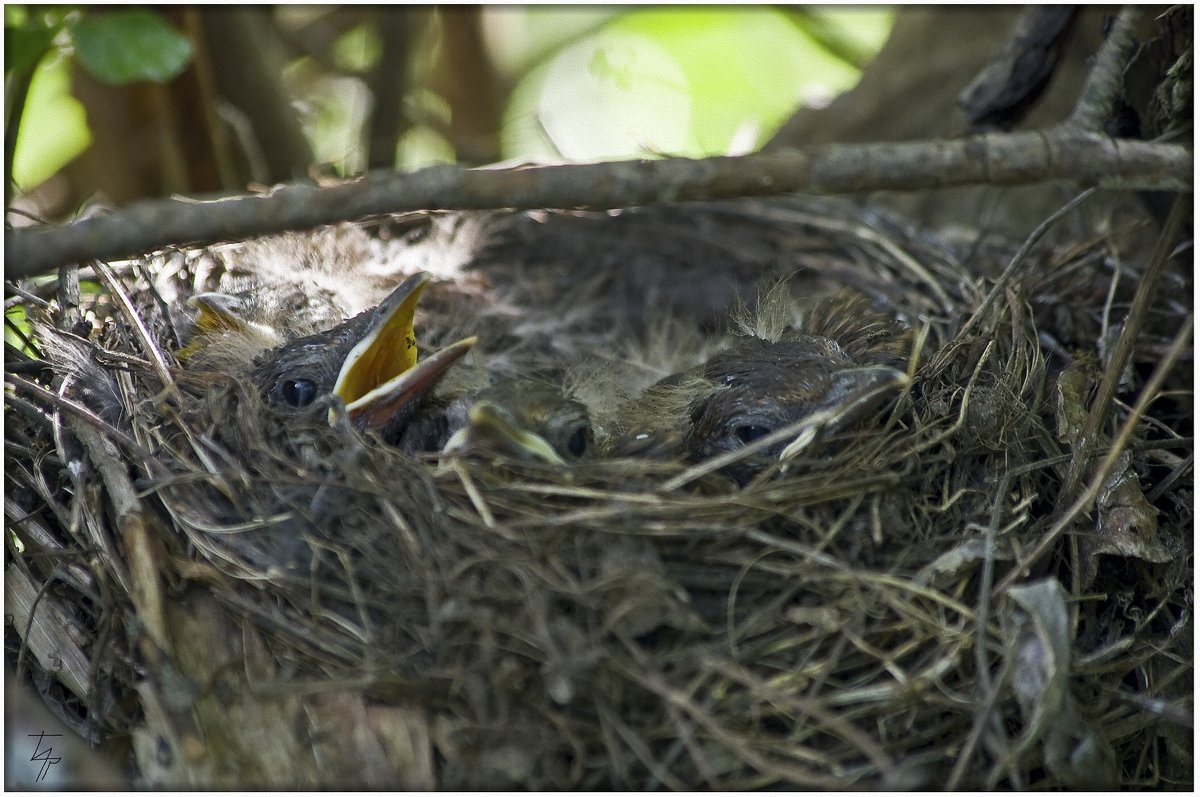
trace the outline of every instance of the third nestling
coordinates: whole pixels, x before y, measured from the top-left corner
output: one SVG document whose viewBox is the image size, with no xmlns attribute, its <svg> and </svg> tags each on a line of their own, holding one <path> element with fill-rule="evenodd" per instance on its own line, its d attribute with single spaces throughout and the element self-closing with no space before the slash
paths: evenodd
<svg viewBox="0 0 1200 797">
<path fill-rule="evenodd" d="M 511 458 L 540 461 L 553 465 L 565 465 L 592 455 L 594 448 L 593 431 L 586 406 L 565 394 L 560 388 L 545 383 L 522 378 L 507 378 L 453 400 L 446 409 L 446 439 L 441 448 L 445 453 L 481 449 Z"/>
<path fill-rule="evenodd" d="M 783 285 L 763 296 L 757 314 L 738 323 L 742 333 L 733 344 L 696 368 L 668 377 L 650 388 L 627 409 L 626 432 L 615 447 L 618 454 L 652 453 L 678 455 L 696 461 L 740 450 L 787 428 L 795 429 L 784 438 L 729 465 L 725 471 L 742 482 L 774 460 L 791 458 L 818 437 L 825 439 L 865 419 L 908 384 L 907 366 L 912 348 L 912 331 L 890 316 L 875 311 L 864 296 L 846 290 L 818 302 L 794 325 L 789 297 Z"/>
</svg>

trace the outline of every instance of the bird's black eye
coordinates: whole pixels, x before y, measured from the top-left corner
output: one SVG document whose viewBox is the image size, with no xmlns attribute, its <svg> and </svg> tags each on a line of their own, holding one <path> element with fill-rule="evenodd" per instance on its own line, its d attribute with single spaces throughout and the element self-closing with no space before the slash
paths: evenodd
<svg viewBox="0 0 1200 797">
<path fill-rule="evenodd" d="M 587 449 L 588 441 L 587 427 L 581 426 L 574 431 L 568 440 L 566 446 L 568 451 L 572 456 L 579 457 L 583 455 Z"/>
<path fill-rule="evenodd" d="M 316 387 L 311 381 L 302 379 L 288 379 L 283 382 L 281 388 L 281 395 L 288 404 L 297 407 L 307 406 L 313 402 L 316 396 Z"/>
<path fill-rule="evenodd" d="M 743 424 L 735 427 L 733 431 L 735 436 L 744 444 L 748 444 L 765 436 L 770 434 L 771 430 L 763 426 L 752 424 Z"/>
</svg>

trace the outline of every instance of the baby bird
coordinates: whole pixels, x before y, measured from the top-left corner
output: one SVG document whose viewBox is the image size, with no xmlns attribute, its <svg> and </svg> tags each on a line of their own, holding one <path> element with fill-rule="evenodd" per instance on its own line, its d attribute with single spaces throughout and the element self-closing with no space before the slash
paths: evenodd
<svg viewBox="0 0 1200 797">
<path fill-rule="evenodd" d="M 445 452 L 482 449 L 517 459 L 538 460 L 549 464 L 563 466 L 589 456 L 594 450 L 593 431 L 586 407 L 552 385 L 527 379 L 510 378 L 461 396 L 451 402 L 445 410 L 445 440 L 440 449 Z"/>
<path fill-rule="evenodd" d="M 218 248 L 205 260 L 218 262 L 196 281 L 215 290 L 200 290 L 187 297 L 187 305 L 196 310 L 191 337 L 179 355 L 190 367 L 223 372 L 245 371 L 256 357 L 287 342 L 326 330 L 379 304 L 406 274 L 381 251 L 380 244 L 356 226 L 348 224 L 263 237 L 232 247 Z"/>
<path fill-rule="evenodd" d="M 477 343 L 473 336 L 453 343 L 419 361 L 412 319 L 421 293 L 430 277 L 422 272 L 404 281 L 379 305 L 328 330 L 291 341 L 257 358 L 250 374 L 269 404 L 286 411 L 303 411 L 322 397 L 334 396 L 344 401 L 350 422 L 361 431 L 374 431 L 387 442 L 396 443 L 430 391 L 451 366 Z"/>
<path fill-rule="evenodd" d="M 664 379 L 644 392 L 629 409 L 631 422 L 613 453 L 628 455 L 669 453 L 697 461 L 742 449 L 787 427 L 796 433 L 730 464 L 725 471 L 742 482 L 774 460 L 791 458 L 820 435 L 825 438 L 864 419 L 910 381 L 906 369 L 912 343 L 910 330 L 887 316 L 873 311 L 865 297 L 845 291 L 816 304 L 795 330 L 789 327 L 790 312 L 782 314 L 782 292 L 774 291 L 763 298 L 758 318 L 741 326 L 759 335 L 742 337 L 697 368 Z"/>
<path fill-rule="evenodd" d="M 218 262 L 211 274 L 198 280 L 200 286 L 220 289 L 192 294 L 187 303 L 196 310 L 193 338 L 180 354 L 191 371 L 222 374 L 251 372 L 271 404 L 284 409 L 304 409 L 325 395 L 342 398 L 355 425 L 380 432 L 387 441 L 413 451 L 491 450 L 511 457 L 535 459 L 559 464 L 576 458 L 593 444 L 584 406 L 549 385 L 523 378 L 543 368 L 552 371 L 557 347 L 580 339 L 560 333 L 571 325 L 550 307 L 535 319 L 525 319 L 507 299 L 531 297 L 459 274 L 458 279 L 431 284 L 427 278 L 371 309 L 412 263 L 432 256 L 431 267 L 465 258 L 462 248 L 434 240 L 432 247 L 384 245 L 351 224 L 256 239 L 213 256 Z M 423 340 L 450 341 L 478 331 L 483 337 L 488 372 L 507 375 L 489 386 L 482 369 L 468 382 L 460 369 L 432 395 L 431 389 L 468 347 L 460 340 L 422 363 L 398 353 L 413 346 L 411 330 L 417 295 L 429 286 L 419 317 Z M 379 320 L 380 335 L 370 332 L 387 307 L 404 305 L 403 294 L 413 301 L 391 326 Z M 385 384 L 400 392 L 356 403 Z M 379 343 L 367 357 L 353 352 L 378 337 Z M 416 367 L 399 383 L 390 381 L 401 372 Z M 407 336 L 387 331 L 407 326 Z"/>
</svg>

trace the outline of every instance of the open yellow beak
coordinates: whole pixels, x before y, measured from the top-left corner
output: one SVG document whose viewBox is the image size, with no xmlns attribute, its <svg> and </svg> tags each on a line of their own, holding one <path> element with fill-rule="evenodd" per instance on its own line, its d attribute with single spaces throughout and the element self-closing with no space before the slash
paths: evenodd
<svg viewBox="0 0 1200 797">
<path fill-rule="evenodd" d="M 464 355 L 476 344 L 478 339 L 472 336 L 446 346 L 408 369 L 346 404 L 347 414 L 354 426 L 361 430 L 370 429 L 381 433 L 410 415 L 422 398 L 429 393 L 450 366 Z"/>
<path fill-rule="evenodd" d="M 334 386 L 334 392 L 349 407 L 376 389 L 412 369 L 416 364 L 418 355 L 413 323 L 419 298 L 429 280 L 429 275 L 422 272 L 407 279 L 375 310 L 377 316 L 362 337 L 345 357 Z"/>
<path fill-rule="evenodd" d="M 428 393 L 451 365 L 459 359 L 477 343 L 477 338 L 471 337 L 455 342 L 419 362 L 413 323 L 419 299 L 430 278 L 423 272 L 411 277 L 399 286 L 377 308 L 364 334 L 345 357 L 332 391 L 345 402 L 348 416 L 357 429 L 382 431 L 399 423 L 415 409 L 420 399 Z"/>
</svg>

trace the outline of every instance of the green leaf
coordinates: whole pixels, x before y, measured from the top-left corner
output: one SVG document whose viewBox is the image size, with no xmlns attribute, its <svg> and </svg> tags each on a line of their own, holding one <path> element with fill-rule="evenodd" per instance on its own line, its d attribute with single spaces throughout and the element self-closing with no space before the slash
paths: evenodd
<svg viewBox="0 0 1200 797">
<path fill-rule="evenodd" d="M 4 23 L 6 27 L 14 27 L 23 25 L 27 23 L 29 16 L 29 12 L 27 7 L 19 4 L 4 4 Z"/>
<path fill-rule="evenodd" d="M 64 6 L 38 6 L 35 13 L 25 6 L 6 5 L 4 18 L 5 32 L 5 73 L 7 78 L 16 73 L 30 74 L 41 59 L 50 49 L 61 30 L 77 22 L 80 17 L 80 12 Z"/>
<path fill-rule="evenodd" d="M 690 153 L 696 150 L 690 136 L 692 94 L 687 77 L 669 53 L 648 37 L 603 29 L 560 50 L 553 58 L 530 73 L 515 89 L 502 132 L 502 146 L 514 157 L 553 157 L 557 154 L 573 161 L 641 157 L 654 153 Z"/>
<path fill-rule="evenodd" d="M 611 27 L 651 37 L 679 64 L 693 86 L 691 132 L 696 152 L 704 154 L 723 154 L 735 138 L 749 138 L 754 145 L 760 144 L 801 105 L 825 103 L 857 82 L 859 71 L 831 55 L 810 38 L 792 26 L 778 9 L 769 7 L 692 6 L 638 9 L 614 22 Z"/>
<path fill-rule="evenodd" d="M 380 59 L 382 43 L 378 28 L 374 25 L 364 23 L 349 30 L 336 39 L 331 48 L 331 55 L 335 64 L 349 71 L 365 73 Z"/>
<path fill-rule="evenodd" d="M 483 18 L 489 54 L 498 70 L 507 78 L 517 80 L 541 61 L 553 56 L 553 52 L 596 30 L 612 19 L 627 11 L 623 6 L 490 4 L 484 6 Z"/>
<path fill-rule="evenodd" d="M 57 52 L 45 56 L 34 73 L 16 140 L 11 177 L 22 189 L 31 190 L 50 177 L 89 145 L 90 135 L 83 106 L 71 95 L 69 60 Z"/>
<path fill-rule="evenodd" d="M 5 313 L 5 319 L 4 338 L 5 342 L 17 349 L 23 351 L 31 356 L 37 356 L 37 353 L 26 347 L 25 341 L 33 337 L 32 325 L 27 320 L 25 309 L 21 304 L 8 309 Z"/>
<path fill-rule="evenodd" d="M 163 83 L 179 74 L 191 58 L 193 49 L 190 41 L 176 31 L 157 14 L 141 10 L 91 14 L 73 28 L 72 34 L 79 63 L 98 80 L 115 85 L 145 80 Z"/>
</svg>

